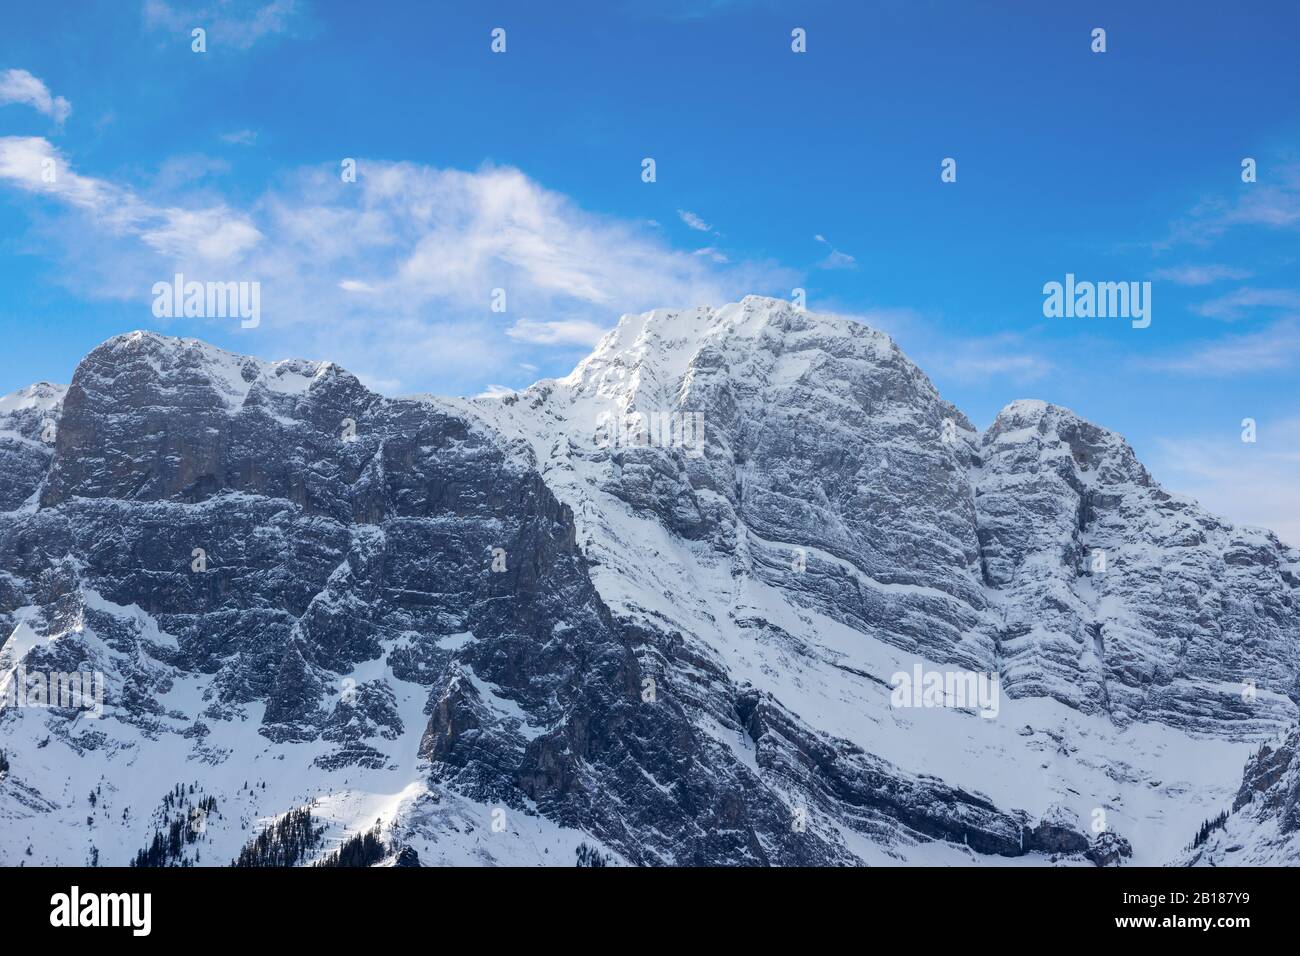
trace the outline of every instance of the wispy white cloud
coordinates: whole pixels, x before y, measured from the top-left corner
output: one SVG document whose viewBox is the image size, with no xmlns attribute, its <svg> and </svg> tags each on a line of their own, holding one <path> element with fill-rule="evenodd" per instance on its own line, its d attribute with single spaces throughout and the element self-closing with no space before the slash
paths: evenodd
<svg viewBox="0 0 1300 956">
<path fill-rule="evenodd" d="M 826 258 L 817 264 L 818 269 L 857 269 L 856 258 L 837 249 L 826 239 L 820 234 L 816 234 L 813 239 L 818 243 L 830 246 L 830 251 Z"/>
<path fill-rule="evenodd" d="M 1243 280 L 1251 277 L 1252 273 L 1247 270 L 1216 264 L 1186 265 L 1159 269 L 1152 273 L 1152 279 L 1168 281 L 1185 286 L 1203 286 L 1226 280 Z"/>
<path fill-rule="evenodd" d="M 594 322 L 579 320 L 551 321 L 540 321 L 528 319 L 518 319 L 507 332 L 510 337 L 519 341 L 548 345 L 570 345 L 592 347 L 608 331 L 607 327 Z"/>
<path fill-rule="evenodd" d="M 1165 239 L 1151 245 L 1157 251 L 1186 243 L 1206 245 L 1234 228 L 1248 226 L 1279 230 L 1300 229 L 1300 165 L 1277 166 L 1267 172 L 1269 181 L 1241 185 L 1239 193 L 1230 197 L 1220 195 L 1204 199 L 1195 205 L 1188 214 L 1174 223 Z"/>
<path fill-rule="evenodd" d="M 176 258 L 192 257 L 208 262 L 226 262 L 236 260 L 259 243 L 262 237 L 258 229 L 247 219 L 223 206 L 195 210 L 176 207 L 150 211 L 162 220 L 156 225 L 148 226 L 139 231 L 143 242 L 165 256 Z"/>
<path fill-rule="evenodd" d="M 40 217 L 48 247 L 65 255 L 65 281 L 85 294 L 140 302 L 144 316 L 152 283 L 179 270 L 196 279 L 260 281 L 263 321 L 247 345 L 251 352 L 329 357 L 358 372 L 417 386 L 436 377 L 441 387 L 477 389 L 488 375 L 505 376 L 540 349 L 589 346 L 623 313 L 731 301 L 751 292 L 788 294 L 798 275 L 769 262 L 734 261 L 675 248 L 646 224 L 590 214 L 514 169 L 489 166 L 470 173 L 407 163 L 359 162 L 357 182 L 343 183 L 336 166 L 302 169 L 250 203 L 234 208 L 212 186 L 172 186 L 165 196 L 72 170 L 47 141 L 37 138 L 0 138 L 0 185 L 55 201 L 55 218 Z M 57 182 L 42 181 L 41 160 L 58 160 Z M 505 316 L 492 312 L 494 288 L 506 292 Z"/>
<path fill-rule="evenodd" d="M 1300 548 L 1300 512 L 1296 508 L 1296 490 L 1300 485 L 1300 419 L 1270 420 L 1267 408 L 1243 410 L 1243 414 L 1257 419 L 1257 442 L 1241 442 L 1239 431 L 1229 427 L 1222 435 L 1158 440 L 1151 466 L 1166 487 L 1195 497 L 1204 507 L 1239 524 L 1266 527 L 1290 544 Z"/>
<path fill-rule="evenodd" d="M 705 232 L 711 231 L 712 227 L 700 217 L 694 213 L 688 210 L 679 209 L 677 211 L 679 216 L 684 223 L 692 229 Z"/>
<path fill-rule="evenodd" d="M 226 143 L 234 145 L 251 145 L 255 143 L 257 138 L 257 134 L 254 130 L 244 129 L 225 134 L 221 136 L 221 140 Z"/>
<path fill-rule="evenodd" d="M 201 27 L 207 32 L 209 49 L 225 44 L 239 50 L 246 50 L 265 38 L 289 32 L 301 14 L 305 5 L 295 0 L 210 0 L 206 2 L 191 0 L 144 0 L 142 11 L 145 25 L 152 29 L 184 35 L 187 43 L 191 29 Z"/>
<path fill-rule="evenodd" d="M 93 226 L 115 236 L 133 236 L 157 253 L 173 258 L 212 262 L 237 260 L 258 244 L 262 235 L 247 217 L 221 205 L 193 208 L 161 206 L 145 201 L 131 189 L 105 180 L 78 174 L 48 141 L 39 137 L 0 137 L 0 181 L 23 191 L 51 197 L 84 214 Z"/>
<path fill-rule="evenodd" d="M 147 191 L 159 195 L 179 195 L 183 191 L 192 191 L 198 184 L 229 172 L 231 167 L 227 160 L 200 154 L 183 154 L 160 161 L 156 174 L 146 184 Z"/>
<path fill-rule="evenodd" d="M 853 256 L 833 249 L 826 258 L 819 263 L 819 268 L 828 269 L 855 269 L 857 265 L 856 260 Z"/>
<path fill-rule="evenodd" d="M 1300 292 L 1284 289 L 1266 289 L 1246 287 L 1193 307 L 1194 311 L 1206 317 L 1229 321 L 1234 321 L 1244 317 L 1250 310 L 1259 308 L 1278 309 L 1300 309 Z"/>
<path fill-rule="evenodd" d="M 144 199 L 132 189 L 107 180 L 80 175 L 48 141 L 38 137 L 0 137 L 0 181 L 23 191 L 49 196 L 86 215 L 91 226 L 118 235 L 134 236 L 159 254 L 179 259 L 239 259 L 256 245 L 261 235 L 246 215 L 232 211 L 224 205 L 190 208 L 152 203 Z M 189 178 L 167 175 L 168 182 L 184 184 Z"/>
<path fill-rule="evenodd" d="M 1224 376 L 1290 368 L 1300 359 L 1300 324 L 1293 318 L 1284 318 L 1259 331 L 1226 337 L 1197 345 L 1167 357 L 1144 360 L 1136 364 L 1141 368 L 1189 374 Z"/>
<path fill-rule="evenodd" d="M 920 353 L 926 357 L 925 366 L 936 378 L 947 379 L 964 384 L 987 383 L 991 380 L 1004 379 L 1017 384 L 1024 384 L 1042 379 L 1054 369 L 1053 362 L 1033 350 L 1019 334 L 1005 333 L 996 335 L 970 338 L 944 337 L 939 348 L 921 347 Z"/>
<path fill-rule="evenodd" d="M 0 105 L 13 104 L 28 105 L 62 125 L 71 113 L 71 103 L 63 96 L 54 96 L 43 81 L 26 70 L 20 69 L 10 69 L 0 73 Z"/>
</svg>

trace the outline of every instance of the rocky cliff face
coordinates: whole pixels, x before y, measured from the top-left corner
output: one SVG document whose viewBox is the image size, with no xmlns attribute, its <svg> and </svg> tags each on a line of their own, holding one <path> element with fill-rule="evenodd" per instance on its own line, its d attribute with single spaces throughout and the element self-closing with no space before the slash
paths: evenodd
<svg viewBox="0 0 1300 956">
<path fill-rule="evenodd" d="M 0 627 L 0 686 L 25 672 L 96 671 L 108 678 L 102 718 L 81 708 L 5 707 L 0 732 L 11 768 L 0 782 L 0 862 L 124 862 L 147 843 L 159 817 L 147 813 L 176 783 L 195 782 L 222 804 L 196 845 L 213 864 L 233 857 L 254 824 L 309 802 L 334 839 L 378 821 L 404 861 L 573 863 L 580 849 L 630 863 L 969 862 L 994 854 L 1032 861 L 1120 861 L 1126 835 L 1139 862 L 1167 861 L 1234 786 L 1245 756 L 1296 715 L 1297 556 L 1268 533 L 1235 529 L 1158 487 L 1120 438 L 1049 404 L 1014 402 L 982 437 L 881 332 L 753 297 L 730 307 L 627 317 L 570 376 L 497 400 L 383 399 L 330 363 L 256 361 L 191 341 L 137 332 L 108 341 L 82 361 L 67 392 L 39 385 L 0 404 Z M 916 668 L 997 678 L 998 707 L 900 707 L 890 684 Z"/>
<path fill-rule="evenodd" d="M 1240 787 L 1230 805 L 1217 817 L 1209 818 L 1177 862 L 1192 866 L 1300 866 L 1300 727 L 1294 727 L 1289 732 L 1261 745 L 1246 764 Z"/>
<path fill-rule="evenodd" d="M 998 594 L 1001 664 L 1011 694 L 1048 694 L 1085 711 L 1103 711 L 1120 723 L 1145 719 L 1197 731 L 1243 736 L 1283 724 L 1295 713 L 1297 662 L 1297 555 L 1264 530 L 1235 528 L 1159 487 L 1120 438 L 1054 405 L 1021 401 L 1005 408 L 982 438 L 975 484 L 985 579 Z"/>
<path fill-rule="evenodd" d="M 48 470 L 53 453 L 53 444 L 65 388 L 41 382 L 0 398 L 0 476 L 0 510 L 9 511 L 19 508 L 33 495 Z"/>
</svg>

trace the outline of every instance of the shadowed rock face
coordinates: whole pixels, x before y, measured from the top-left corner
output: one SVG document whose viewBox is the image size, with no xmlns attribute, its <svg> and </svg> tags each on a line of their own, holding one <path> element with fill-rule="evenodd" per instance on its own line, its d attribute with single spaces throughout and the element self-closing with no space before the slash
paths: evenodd
<svg viewBox="0 0 1300 956">
<path fill-rule="evenodd" d="M 975 484 L 983 564 L 990 585 L 1003 594 L 999 644 L 1007 689 L 1011 694 L 1050 695 L 1083 710 L 1106 712 L 1118 721 L 1151 720 L 1205 732 L 1247 735 L 1280 725 L 1294 716 L 1300 655 L 1296 554 L 1265 530 L 1236 528 L 1157 486 L 1120 437 L 1042 402 L 1017 402 L 1003 410 L 981 441 L 982 468 Z"/>
<path fill-rule="evenodd" d="M 1244 866 L 1249 865 L 1300 866 L 1300 725 L 1280 737 L 1262 745 L 1246 764 L 1236 796 L 1217 826 L 1211 825 L 1203 843 L 1190 847 L 1178 862 L 1185 865 Z"/>
<path fill-rule="evenodd" d="M 1300 833 L 1300 728 L 1292 730 L 1281 742 L 1261 747 L 1259 752 L 1246 766 L 1241 787 L 1233 805 L 1234 812 L 1258 801 L 1262 810 L 1277 817 L 1281 834 Z"/>
<path fill-rule="evenodd" d="M 35 493 L 49 468 L 65 387 L 42 382 L 20 390 L 12 395 L 0 398 L 0 476 L 0 511 L 16 510 Z"/>
<path fill-rule="evenodd" d="M 1117 834 L 1090 842 L 1071 813 L 1047 820 L 935 774 L 913 772 L 824 726 L 810 661 L 881 685 L 884 678 L 838 662 L 808 615 L 917 659 L 998 674 L 1009 697 L 1047 697 L 1121 725 L 1142 720 L 1241 739 L 1293 717 L 1297 656 L 1295 556 L 1266 533 L 1240 532 L 1159 489 L 1120 438 L 1045 403 L 1014 402 L 981 437 L 883 334 L 758 298 L 722 309 L 628 317 L 574 374 L 497 403 L 383 399 L 336 365 L 296 360 L 271 364 L 190 341 L 137 333 L 112 339 L 83 359 L 65 396 L 54 389 L 4 413 L 0 484 L 0 624 L 36 635 L 0 654 L 0 669 L 91 667 L 108 675 L 109 717 L 94 734 L 74 729 L 76 713 L 0 718 L 13 733 L 85 751 L 134 753 L 176 735 L 200 766 L 254 761 L 256 750 L 212 746 L 223 727 L 251 720 L 282 760 L 345 778 L 365 772 L 406 774 L 427 791 L 420 806 L 461 797 L 581 831 L 629 863 L 716 864 L 860 863 L 870 851 L 896 860 L 933 841 L 979 855 L 1052 854 L 1117 863 L 1129 847 Z M 707 434 L 699 455 L 670 447 L 597 447 L 582 416 L 602 409 L 702 411 Z M 758 645 L 777 648 L 789 674 L 740 666 Z M 33 429 L 53 413 L 59 421 L 53 446 Z M 790 573 L 791 550 L 803 550 L 807 568 Z M 121 724 L 141 737 L 128 743 L 108 731 Z M 1239 692 L 1246 679 L 1260 692 L 1248 703 Z M 24 807 L 53 797 L 25 790 Z M 863 699 L 860 726 L 876 719 Z"/>
</svg>

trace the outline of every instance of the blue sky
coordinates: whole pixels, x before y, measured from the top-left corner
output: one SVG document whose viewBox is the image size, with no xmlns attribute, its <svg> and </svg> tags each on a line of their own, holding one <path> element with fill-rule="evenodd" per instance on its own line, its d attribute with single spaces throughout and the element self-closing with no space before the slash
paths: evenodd
<svg viewBox="0 0 1300 956">
<path fill-rule="evenodd" d="M 68 4 L 60 11 L 5 2 L 0 70 L 0 393 L 39 379 L 67 382 L 80 356 L 111 334 L 147 327 L 262 356 L 336 359 L 382 392 L 472 393 L 567 372 L 619 313 L 807 289 L 809 308 L 857 316 L 888 331 L 980 428 L 1015 397 L 1046 398 L 1126 435 L 1159 480 L 1242 522 L 1267 525 L 1300 543 L 1300 273 L 1300 69 L 1300 11 L 1294 3 L 1126 2 L 801 2 L 331 3 L 302 0 L 155 0 Z M 235 319 L 155 319 L 151 286 L 180 270 L 193 279 L 261 282 L 262 324 L 244 330 Z M 1042 286 L 1069 273 L 1092 281 L 1151 281 L 1152 325 L 1136 330 L 1124 319 L 1044 318 Z M 1258 420 L 1258 442 L 1239 440 L 1244 417 Z M 957 182 L 939 181 L 943 158 L 957 160 Z M 1242 158 L 1257 160 L 1257 182 L 1242 183 Z M 341 182 L 342 159 L 357 160 L 357 182 Z M 489 309 L 493 287 L 507 290 L 505 313 Z M 807 53 L 791 51 L 793 28 L 807 30 Z M 206 29 L 206 53 L 191 51 L 192 28 Z M 491 52 L 491 30 L 506 30 L 506 52 Z M 1106 29 L 1106 53 L 1091 52 L 1095 27 Z M 643 158 L 656 160 L 656 182 L 641 181 Z M 41 181 L 40 160 L 55 162 L 56 182 Z"/>
</svg>

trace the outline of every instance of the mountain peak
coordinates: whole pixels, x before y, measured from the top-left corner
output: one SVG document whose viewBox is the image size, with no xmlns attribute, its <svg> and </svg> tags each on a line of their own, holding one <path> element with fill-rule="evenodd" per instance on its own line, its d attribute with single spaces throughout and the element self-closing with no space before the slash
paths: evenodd
<svg viewBox="0 0 1300 956">
<path fill-rule="evenodd" d="M 1004 406 L 995 418 L 1016 418 L 1036 420 L 1053 408 L 1061 408 L 1043 400 L 1035 399 L 1015 399 Z"/>
<path fill-rule="evenodd" d="M 205 386 L 220 394 L 228 408 L 239 408 L 255 388 L 281 394 L 302 394 L 323 380 L 338 376 L 351 380 L 356 378 L 333 362 L 294 358 L 270 361 L 229 351 L 199 339 L 169 336 L 147 330 L 137 330 L 109 338 L 86 356 L 78 366 L 72 382 L 84 388 L 102 388 L 113 383 L 123 374 L 185 383 L 187 387 Z"/>
<path fill-rule="evenodd" d="M 11 393 L 0 397 L 0 414 L 4 414 L 29 410 L 48 410 L 54 408 L 62 401 L 68 386 L 41 381 L 18 389 Z"/>
<path fill-rule="evenodd" d="M 1020 399 L 1007 404 L 998 414 L 983 436 L 983 445 L 994 454 L 1007 454 L 1009 449 L 1024 446 L 1036 447 L 1038 456 L 1059 454 L 1073 459 L 1074 466 L 1082 473 L 1093 472 L 1106 465 L 1113 480 L 1131 481 L 1143 486 L 1153 484 L 1152 480 L 1123 436 L 1092 422 L 1066 407 L 1040 400 Z"/>
<path fill-rule="evenodd" d="M 885 333 L 843 316 L 810 312 L 782 299 L 752 295 L 720 307 L 698 306 L 685 309 L 660 309 L 638 314 L 626 314 L 562 383 L 567 385 L 594 384 L 599 391 L 641 389 L 648 381 L 674 387 L 682 383 L 694 367 L 716 367 L 719 361 L 736 370 L 748 368 L 759 354 L 769 356 L 770 371 L 778 378 L 794 380 L 825 363 L 851 362 L 860 369 L 883 364 L 907 365 L 910 374 L 925 378 Z"/>
</svg>

